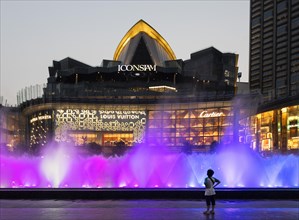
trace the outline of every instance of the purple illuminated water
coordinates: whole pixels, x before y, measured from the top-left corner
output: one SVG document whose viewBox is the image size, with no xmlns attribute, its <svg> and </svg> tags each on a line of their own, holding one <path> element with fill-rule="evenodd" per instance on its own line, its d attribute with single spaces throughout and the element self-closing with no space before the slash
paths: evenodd
<svg viewBox="0 0 299 220">
<path fill-rule="evenodd" d="M 111 157 L 107 158 L 100 155 L 88 156 L 84 156 L 75 152 L 72 147 L 62 145 L 53 147 L 49 146 L 48 150 L 43 153 L 43 156 L 24 156 L 16 157 L 4 155 L 0 155 L 1 167 L 1 188 L 23 188 L 27 187 L 38 188 L 60 187 L 63 188 L 133 188 L 137 187 L 144 188 L 176 188 L 203 187 L 203 181 L 206 176 L 207 169 L 212 168 L 215 172 L 215 177 L 221 180 L 221 187 L 285 187 L 298 188 L 298 172 L 299 174 L 298 156 L 294 155 L 276 155 L 269 157 L 262 157 L 243 146 L 227 147 L 214 154 L 194 154 L 174 153 L 158 147 L 154 148 L 145 145 L 136 147 L 121 157 Z"/>
</svg>

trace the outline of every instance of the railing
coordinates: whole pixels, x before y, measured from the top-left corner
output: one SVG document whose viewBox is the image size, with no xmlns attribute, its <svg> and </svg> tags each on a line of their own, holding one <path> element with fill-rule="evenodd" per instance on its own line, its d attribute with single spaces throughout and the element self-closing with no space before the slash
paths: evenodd
<svg viewBox="0 0 299 220">
<path fill-rule="evenodd" d="M 28 100 L 20 104 L 21 109 L 34 105 L 50 103 L 62 103 L 66 102 L 71 103 L 84 103 L 89 104 L 87 103 L 96 104 L 144 104 L 167 103 L 188 103 L 197 102 L 220 101 L 225 101 L 232 100 L 234 96 L 229 94 L 209 96 L 197 96 L 182 94 L 178 96 L 111 96 L 105 97 L 101 96 L 97 97 L 79 97 L 55 96 L 39 98 Z"/>
<path fill-rule="evenodd" d="M 19 105 L 24 102 L 34 99 L 39 98 L 43 96 L 43 90 L 46 86 L 45 84 L 39 85 L 37 85 L 39 84 L 27 87 L 26 87 L 20 90 L 17 94 L 17 105 Z"/>
</svg>

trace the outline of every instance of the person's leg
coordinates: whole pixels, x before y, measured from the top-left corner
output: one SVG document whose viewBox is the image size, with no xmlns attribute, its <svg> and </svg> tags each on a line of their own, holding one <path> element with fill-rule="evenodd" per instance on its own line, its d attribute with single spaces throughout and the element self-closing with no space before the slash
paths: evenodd
<svg viewBox="0 0 299 220">
<path fill-rule="evenodd" d="M 205 212 L 203 213 L 205 214 L 209 214 L 210 207 L 211 201 L 210 200 L 210 196 L 205 196 L 206 202 L 206 206 L 207 208 Z"/>
<path fill-rule="evenodd" d="M 212 209 L 210 213 L 213 214 L 214 214 L 215 202 L 215 197 L 213 196 L 212 195 L 210 199 L 212 204 Z"/>
</svg>

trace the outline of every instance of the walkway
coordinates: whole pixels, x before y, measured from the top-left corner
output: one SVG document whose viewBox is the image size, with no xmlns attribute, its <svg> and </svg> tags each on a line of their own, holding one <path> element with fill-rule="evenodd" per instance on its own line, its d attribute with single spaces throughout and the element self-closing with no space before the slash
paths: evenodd
<svg viewBox="0 0 299 220">
<path fill-rule="evenodd" d="M 216 220 L 279 220 L 299 220 L 299 201 L 291 200 L 217 200 L 217 207 L 215 215 L 203 215 L 205 204 L 203 200 L 198 201 L 192 200 L 0 200 L 0 219 L 11 220 L 75 220 L 79 219 L 88 220 L 176 220 L 197 220 L 201 219 Z"/>
</svg>

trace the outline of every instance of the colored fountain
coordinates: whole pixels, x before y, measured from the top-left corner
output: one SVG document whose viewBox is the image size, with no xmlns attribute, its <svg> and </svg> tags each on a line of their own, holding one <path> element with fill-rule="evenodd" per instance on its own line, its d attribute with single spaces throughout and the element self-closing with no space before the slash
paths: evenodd
<svg viewBox="0 0 299 220">
<path fill-rule="evenodd" d="M 17 156 L 19 157 L 0 154 L 1 169 L 0 176 L 1 184 L 1 188 L 182 188 L 203 187 L 203 181 L 206 175 L 206 171 L 211 168 L 215 170 L 215 177 L 221 180 L 221 187 L 236 188 L 298 188 L 298 174 L 299 168 L 297 155 L 274 155 L 267 157 L 263 157 L 259 154 L 244 146 L 240 145 L 235 145 L 225 146 L 213 153 L 200 153 L 186 154 L 182 152 L 178 153 L 174 153 L 163 147 L 149 147 L 147 144 L 135 146 L 125 154 L 121 156 L 109 157 L 108 158 L 101 155 L 92 155 L 88 156 L 78 153 L 75 148 L 67 144 L 60 144 L 58 145 L 49 145 L 45 151 L 39 156 Z"/>
</svg>

